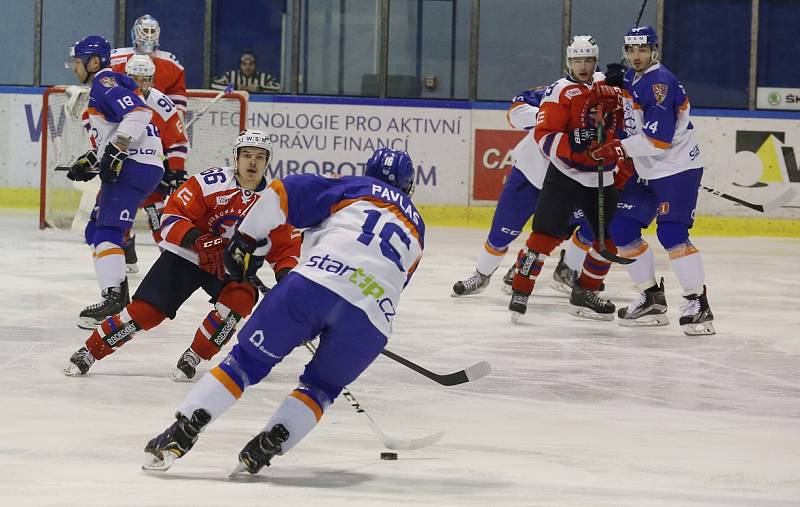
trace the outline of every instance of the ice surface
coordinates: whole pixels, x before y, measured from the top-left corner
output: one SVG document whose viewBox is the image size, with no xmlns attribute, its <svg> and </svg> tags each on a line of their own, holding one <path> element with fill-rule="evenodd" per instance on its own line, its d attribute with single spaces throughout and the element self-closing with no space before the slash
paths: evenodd
<svg viewBox="0 0 800 507">
<path fill-rule="evenodd" d="M 471 272 L 485 232 L 477 230 L 429 228 L 426 255 L 402 301 L 389 348 L 437 372 L 448 373 L 485 359 L 493 365 L 491 375 L 471 383 L 446 389 L 382 356 L 350 389 L 387 435 L 415 438 L 446 429 L 445 440 L 428 449 L 400 452 L 398 461 L 380 461 L 381 447 L 364 420 L 344 399 L 330 408 L 310 437 L 257 476 L 229 481 L 239 450 L 262 426 L 292 387 L 308 355 L 300 348 L 204 433 L 193 450 L 164 474 L 142 473 L 144 443 L 171 423 L 173 412 L 192 385 L 172 383 L 167 376 L 209 307 L 201 292 L 188 301 L 177 318 L 141 335 L 111 357 L 95 364 L 86 378 L 65 378 L 60 370 L 89 334 L 74 326 L 79 309 L 97 300 L 98 293 L 88 252 L 81 240 L 63 231 L 37 231 L 33 213 L 0 213 L 0 380 L 0 505 L 194 505 L 445 505 L 784 506 L 800 504 L 800 324 L 798 309 L 800 239 L 696 238 L 705 260 L 717 336 L 687 338 L 677 326 L 680 291 L 663 252 L 656 247 L 657 268 L 666 278 L 671 326 L 652 329 L 621 328 L 614 322 L 588 322 L 567 315 L 566 297 L 539 283 L 523 325 L 511 325 L 499 281 L 511 255 L 483 294 L 462 300 L 449 297 L 452 283 Z M 607 280 L 610 295 L 619 307 L 634 297 L 626 273 L 617 266 Z M 130 277 L 135 287 L 158 252 L 144 233 L 138 241 L 142 273 Z M 549 259 L 541 277 L 548 280 L 554 263 Z"/>
</svg>

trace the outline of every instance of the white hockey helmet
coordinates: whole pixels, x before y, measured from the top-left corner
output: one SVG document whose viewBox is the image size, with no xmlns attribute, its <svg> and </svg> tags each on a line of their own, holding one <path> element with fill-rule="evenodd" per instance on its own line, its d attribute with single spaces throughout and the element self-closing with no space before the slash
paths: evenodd
<svg viewBox="0 0 800 507">
<path fill-rule="evenodd" d="M 243 147 L 253 147 L 265 149 L 267 153 L 267 166 L 270 162 L 272 157 L 272 143 L 268 134 L 260 130 L 251 129 L 247 129 L 240 132 L 233 147 L 233 153 L 234 159 L 238 159 L 239 149 Z"/>
<path fill-rule="evenodd" d="M 155 66 L 149 55 L 139 54 L 134 54 L 128 61 L 126 64 L 125 69 L 126 74 L 130 76 L 137 76 L 152 77 L 155 73 Z"/>
<path fill-rule="evenodd" d="M 566 47 L 566 57 L 568 61 L 573 58 L 595 58 L 599 60 L 599 47 L 591 35 L 578 35 L 572 37 L 570 44 Z"/>
<path fill-rule="evenodd" d="M 160 27 L 158 21 L 147 13 L 136 20 L 131 30 L 131 36 L 134 49 L 139 53 L 148 54 L 154 51 L 159 45 Z"/>
</svg>

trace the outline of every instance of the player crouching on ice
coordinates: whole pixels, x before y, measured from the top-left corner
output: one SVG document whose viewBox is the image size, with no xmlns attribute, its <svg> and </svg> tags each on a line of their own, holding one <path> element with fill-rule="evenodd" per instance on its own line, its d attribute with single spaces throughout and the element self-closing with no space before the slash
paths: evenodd
<svg viewBox="0 0 800 507">
<path fill-rule="evenodd" d="M 368 161 L 364 175 L 331 179 L 309 174 L 288 176 L 271 184 L 270 189 L 243 221 L 225 253 L 226 267 L 234 278 L 249 278 L 254 260 L 269 252 L 269 246 L 259 247 L 271 231 L 285 223 L 306 229 L 302 257 L 297 267 L 267 295 L 238 335 L 238 342 L 222 362 L 198 382 L 178 408 L 175 423 L 147 444 L 145 469 L 164 470 L 190 450 L 203 429 L 233 405 L 247 387 L 257 384 L 296 347 L 320 335 L 319 348 L 300 376 L 298 387 L 285 399 L 261 432 L 241 449 L 237 471 L 256 473 L 276 455 L 285 454 L 311 431 L 345 386 L 356 380 L 386 345 L 401 293 L 418 265 L 424 245 L 424 222 L 410 199 L 414 185 L 414 168 L 407 153 L 381 147 Z"/>
<path fill-rule="evenodd" d="M 109 69 L 111 48 L 109 42 L 101 36 L 91 35 L 75 43 L 70 50 L 71 60 L 66 64 L 82 84 L 91 83 L 88 108 L 88 122 L 94 148 L 81 156 L 69 170 L 68 178 L 74 181 L 88 181 L 99 174 L 102 181 L 95 208 L 85 230 L 86 241 L 92 248 L 95 269 L 103 300 L 87 307 L 80 313 L 78 327 L 92 329 L 107 317 L 121 311 L 129 301 L 123 249 L 123 234 L 133 223 L 140 201 L 156 187 L 163 174 L 162 149 L 158 131 L 150 122 L 153 113 L 145 104 L 136 83 L 126 75 L 113 72 Z"/>
<path fill-rule="evenodd" d="M 85 375 L 95 361 L 104 358 L 133 338 L 137 331 L 153 329 L 167 317 L 174 319 L 177 311 L 194 292 L 201 288 L 213 299 L 214 307 L 196 331 L 192 344 L 182 355 L 169 377 L 179 381 L 193 378 L 200 359 L 210 360 L 233 335 L 237 322 L 248 315 L 257 301 L 257 291 L 249 282 L 224 276 L 223 252 L 238 223 L 267 192 L 268 186 L 264 174 L 272 154 L 272 146 L 268 134 L 255 130 L 244 130 L 237 138 L 233 151 L 236 167 L 212 168 L 195 175 L 176 190 L 164 210 L 161 232 L 163 239 L 159 244 L 163 251 L 140 284 L 131 302 L 119 312 L 104 320 L 80 349 L 73 354 L 64 373 L 69 376 Z M 300 237 L 291 226 L 281 224 L 261 239 L 271 247 L 267 258 L 279 282 L 296 264 L 300 251 Z"/>
</svg>

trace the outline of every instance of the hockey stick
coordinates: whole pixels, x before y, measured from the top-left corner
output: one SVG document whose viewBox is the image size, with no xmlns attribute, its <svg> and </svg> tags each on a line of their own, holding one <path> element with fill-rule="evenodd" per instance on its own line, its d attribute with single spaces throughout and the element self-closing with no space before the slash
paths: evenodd
<svg viewBox="0 0 800 507">
<path fill-rule="evenodd" d="M 605 244 L 605 211 L 604 180 L 603 182 L 604 170 L 603 159 L 597 160 L 598 186 L 598 228 L 597 232 L 599 247 L 599 254 L 608 261 L 614 262 L 625 265 L 633 263 L 636 260 L 618 256 L 608 251 Z M 604 144 L 605 132 L 603 112 L 603 103 L 597 104 L 597 141 L 601 146 Z"/>
<path fill-rule="evenodd" d="M 638 27 L 644 12 L 647 2 L 647 0 L 643 0 L 641 7 L 633 27 Z"/>
<path fill-rule="evenodd" d="M 383 349 L 380 353 L 399 363 L 444 386 L 451 386 L 466 383 L 480 378 L 485 376 L 492 371 L 489 363 L 485 361 L 481 361 L 467 368 L 448 374 L 438 374 L 427 369 L 387 349 Z M 256 274 L 248 280 L 263 294 L 267 294 L 271 290 L 260 279 Z"/>
<path fill-rule="evenodd" d="M 762 204 L 757 204 L 749 202 L 745 200 L 728 194 L 716 189 L 701 185 L 701 189 L 721 198 L 737 203 L 751 209 L 764 213 L 777 209 L 793 200 L 797 194 L 797 190 L 793 188 L 789 188 L 784 192 L 769 202 Z"/>
<path fill-rule="evenodd" d="M 188 129 L 198 120 L 207 113 L 210 108 L 226 95 L 232 93 L 234 88 L 234 86 L 231 82 L 226 89 L 220 92 L 214 97 L 209 102 L 204 108 L 195 114 L 193 114 L 192 118 L 188 121 L 184 127 L 184 131 L 188 132 Z"/>
<path fill-rule="evenodd" d="M 370 415 L 366 412 L 348 389 L 345 386 L 342 390 L 342 394 L 348 401 L 357 413 L 363 414 L 366 418 L 370 427 L 385 447 L 392 450 L 414 450 L 419 449 L 433 445 L 442 439 L 445 434 L 444 430 L 429 436 L 415 439 L 408 439 L 394 438 L 387 435 L 380 429 Z M 311 342 L 305 342 L 304 345 L 310 351 L 313 356 L 317 350 Z"/>
</svg>

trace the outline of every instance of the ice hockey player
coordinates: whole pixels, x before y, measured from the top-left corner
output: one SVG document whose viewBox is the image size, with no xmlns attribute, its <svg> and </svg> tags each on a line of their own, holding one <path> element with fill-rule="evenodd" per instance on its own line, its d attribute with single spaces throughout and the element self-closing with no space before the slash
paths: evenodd
<svg viewBox="0 0 800 507">
<path fill-rule="evenodd" d="M 225 278 L 223 251 L 237 224 L 267 192 L 267 183 L 264 174 L 272 154 L 272 147 L 268 134 L 255 130 L 245 130 L 238 137 L 233 149 L 235 167 L 212 168 L 195 175 L 176 191 L 164 210 L 161 247 L 163 251 L 140 284 L 131 303 L 102 322 L 86 341 L 84 346 L 73 354 L 64 373 L 69 376 L 85 375 L 94 362 L 108 356 L 134 337 L 136 331 L 153 329 L 166 318 L 174 319 L 177 311 L 194 292 L 201 288 L 212 298 L 214 306 L 197 330 L 191 345 L 182 355 L 170 376 L 175 381 L 191 380 L 201 359 L 210 360 L 233 335 L 237 321 L 249 315 L 257 299 L 256 289 L 246 280 Z M 276 280 L 281 280 L 297 263 L 300 250 L 300 237 L 291 226 L 283 225 L 273 229 L 265 240 L 272 246 L 266 260 L 271 264 Z"/>
<path fill-rule="evenodd" d="M 175 105 L 170 98 L 153 86 L 155 65 L 148 55 L 135 54 L 126 62 L 125 73 L 138 84 L 147 105 L 154 113 L 151 121 L 159 130 L 165 159 L 164 164 L 165 171 L 162 180 L 154 191 L 147 196 L 140 206 L 145 213 L 156 244 L 160 243 L 160 217 L 164 207 L 164 201 L 173 191 L 189 178 L 184 168 L 189 146 L 182 124 Z M 135 236 L 131 229 L 124 245 L 127 272 L 138 272 Z"/>
<path fill-rule="evenodd" d="M 493 273 L 499 266 L 508 250 L 509 245 L 519 236 L 523 227 L 533 214 L 549 162 L 540 149 L 533 136 L 540 103 L 546 87 L 524 90 L 513 99 L 507 114 L 508 123 L 514 128 L 528 131 L 513 150 L 515 163 L 505 182 L 495 210 L 490 231 L 479 256 L 476 268 L 472 275 L 455 283 L 453 289 L 453 297 L 480 294 L 489 284 Z M 592 232 L 581 210 L 576 210 L 570 225 L 574 228 L 583 223 L 582 227 L 574 231 L 553 273 L 554 289 L 570 293 L 585 256 L 593 241 Z M 503 278 L 504 288 L 510 292 L 514 267 L 513 264 Z"/>
<path fill-rule="evenodd" d="M 526 312 L 528 300 L 545 259 L 568 233 L 569 220 L 574 208 L 582 209 L 595 233 L 598 226 L 598 186 L 597 161 L 586 151 L 595 142 L 596 132 L 590 117 L 590 96 L 608 85 L 593 79 L 600 51 L 592 36 L 574 36 L 566 49 L 569 75 L 548 87 L 540 105 L 534 137 L 542 151 L 550 161 L 534 214 L 533 229 L 517 261 L 512 286 L 512 295 L 509 305 L 512 321 L 516 322 Z M 577 284 L 572 288 L 570 313 L 582 317 L 603 320 L 613 319 L 615 306 L 597 293 L 611 264 L 598 253 L 599 245 L 595 239 L 594 247 L 587 253 Z M 617 193 L 613 185 L 613 176 L 604 180 L 605 217 L 612 217 L 617 201 Z M 617 158 L 597 149 L 597 156 L 604 159 L 602 168 L 610 172 L 617 166 Z M 612 108 L 609 100 L 604 117 L 616 117 L 619 104 Z M 606 240 L 606 248 L 612 253 L 617 252 L 612 240 Z M 615 128 L 607 128 L 608 139 L 616 138 Z"/>
<path fill-rule="evenodd" d="M 159 49 L 160 26 L 157 20 L 150 15 L 146 14 L 136 19 L 134 23 L 131 32 L 132 47 L 127 47 L 114 49 L 111 55 L 111 63 L 114 71 L 124 73 L 127 61 L 135 54 L 141 54 L 148 55 L 154 62 L 156 69 L 153 86 L 168 96 L 176 106 L 183 120 L 187 107 L 187 97 L 184 68 L 173 54 Z"/>
<path fill-rule="evenodd" d="M 161 180 L 163 173 L 161 141 L 158 132 L 150 122 L 153 113 L 145 104 L 136 83 L 126 76 L 109 70 L 111 44 L 101 36 L 91 35 L 74 44 L 70 51 L 72 71 L 82 84 L 91 84 L 87 114 L 94 148 L 79 158 L 69 171 L 68 178 L 77 181 L 87 181 L 99 174 L 102 181 L 95 208 L 85 230 L 85 239 L 92 249 L 95 269 L 103 298 L 99 303 L 88 306 L 80 314 L 77 326 L 91 330 L 104 319 L 122 310 L 129 301 L 128 289 L 122 245 L 124 231 L 132 225 L 140 202 Z"/>
<path fill-rule="evenodd" d="M 242 395 L 245 388 L 256 385 L 297 346 L 320 335 L 317 353 L 306 365 L 297 386 L 282 403 L 261 432 L 245 445 L 239 456 L 240 468 L 254 474 L 269 464 L 272 457 L 287 453 L 316 426 L 327 407 L 333 403 L 345 385 L 352 383 L 370 365 L 387 343 L 401 292 L 408 283 L 422 256 L 425 223 L 410 199 L 414 186 L 414 168 L 408 153 L 380 147 L 367 162 L 365 175 L 329 179 L 311 174 L 293 175 L 276 181 L 241 224 L 226 252 L 226 266 L 233 277 L 246 280 L 264 253 L 263 243 L 269 231 L 285 222 L 306 228 L 303 253 L 299 266 L 269 293 L 238 334 L 237 343 L 227 357 L 193 388 L 179 407 L 174 424 L 145 445 L 146 469 L 164 470 L 193 447 L 200 431 L 230 408 Z"/>
<path fill-rule="evenodd" d="M 628 181 L 621 194 L 620 207 L 611 225 L 611 233 L 622 255 L 637 260 L 625 267 L 640 293 L 630 306 L 619 310 L 619 324 L 625 326 L 656 326 L 668 324 L 667 307 L 663 283 L 657 285 L 652 251 L 640 232 L 656 219 L 658 240 L 667 252 L 674 272 L 682 288 L 685 301 L 681 309 L 680 325 L 687 335 L 714 335 L 713 316 L 707 301 L 703 263 L 699 252 L 689 237 L 689 230 L 693 225 L 699 187 L 703 173 L 703 165 L 698 144 L 689 118 L 690 104 L 684 88 L 675 76 L 659 62 L 658 36 L 650 25 L 632 28 L 624 37 L 625 56 L 631 67 L 624 76 L 625 115 L 628 138 L 610 142 L 634 160 L 636 175 Z"/>
</svg>

